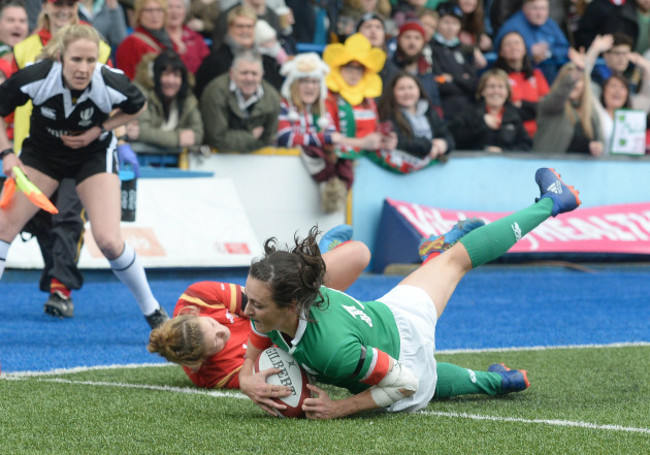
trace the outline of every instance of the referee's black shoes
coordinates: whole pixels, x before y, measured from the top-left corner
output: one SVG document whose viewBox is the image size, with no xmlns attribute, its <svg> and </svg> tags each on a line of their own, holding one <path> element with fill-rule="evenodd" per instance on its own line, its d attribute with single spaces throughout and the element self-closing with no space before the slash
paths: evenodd
<svg viewBox="0 0 650 455">
<path fill-rule="evenodd" d="M 44 305 L 45 313 L 55 317 L 64 318 L 72 318 L 74 314 L 74 306 L 71 298 L 66 296 L 59 291 L 53 291 Z"/>
<path fill-rule="evenodd" d="M 161 305 L 154 313 L 145 316 L 145 318 L 152 329 L 154 329 L 158 327 L 170 318 L 162 306 Z"/>
</svg>

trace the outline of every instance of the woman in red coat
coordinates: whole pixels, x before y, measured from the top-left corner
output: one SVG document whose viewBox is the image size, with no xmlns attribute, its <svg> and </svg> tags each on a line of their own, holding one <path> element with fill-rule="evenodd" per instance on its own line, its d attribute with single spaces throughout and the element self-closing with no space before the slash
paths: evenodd
<svg viewBox="0 0 650 455">
<path fill-rule="evenodd" d="M 137 66 L 144 55 L 151 53 L 159 54 L 164 49 L 169 48 L 178 52 L 177 48 L 173 43 L 165 29 L 168 15 L 168 5 L 167 0 L 136 0 L 134 6 L 134 20 L 136 26 L 132 34 L 127 37 L 118 47 L 116 53 L 116 66 L 123 71 L 132 81 L 135 76 Z"/>
<path fill-rule="evenodd" d="M 189 71 L 195 75 L 204 58 L 211 52 L 204 40 L 203 36 L 190 28 L 185 23 L 189 2 L 188 0 L 168 0 L 168 19 L 166 29 L 167 33 L 174 45 L 181 59 Z"/>
</svg>

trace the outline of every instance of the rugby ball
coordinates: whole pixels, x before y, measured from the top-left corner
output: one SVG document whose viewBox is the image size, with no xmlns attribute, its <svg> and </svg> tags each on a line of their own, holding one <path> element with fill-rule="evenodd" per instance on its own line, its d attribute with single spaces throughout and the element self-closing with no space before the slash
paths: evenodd
<svg viewBox="0 0 650 455">
<path fill-rule="evenodd" d="M 255 373 L 271 368 L 282 369 L 280 373 L 274 374 L 267 377 L 266 382 L 273 385 L 283 385 L 291 388 L 293 392 L 291 395 L 280 398 L 271 398 L 275 401 L 286 405 L 288 409 L 282 410 L 276 410 L 278 417 L 301 418 L 306 414 L 301 410 L 304 399 L 311 397 L 311 391 L 305 386 L 311 382 L 311 378 L 290 354 L 276 347 L 272 347 L 267 349 L 261 353 L 255 363 L 254 368 Z"/>
</svg>

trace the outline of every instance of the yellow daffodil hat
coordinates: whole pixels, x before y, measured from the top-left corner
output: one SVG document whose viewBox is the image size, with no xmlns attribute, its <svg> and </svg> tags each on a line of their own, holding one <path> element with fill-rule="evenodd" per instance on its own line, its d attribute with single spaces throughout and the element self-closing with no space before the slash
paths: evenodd
<svg viewBox="0 0 650 455">
<path fill-rule="evenodd" d="M 344 44 L 336 43 L 327 45 L 323 53 L 323 60 L 330 68 L 330 72 L 325 79 L 327 87 L 332 91 L 339 94 L 353 106 L 360 104 L 364 98 L 376 98 L 382 94 L 382 81 L 378 73 L 384 66 L 386 59 L 386 54 L 383 50 L 373 47 L 364 35 L 357 33 L 347 38 Z M 354 86 L 347 85 L 340 72 L 341 67 L 355 60 L 363 65 L 366 69 L 360 82 Z"/>
</svg>

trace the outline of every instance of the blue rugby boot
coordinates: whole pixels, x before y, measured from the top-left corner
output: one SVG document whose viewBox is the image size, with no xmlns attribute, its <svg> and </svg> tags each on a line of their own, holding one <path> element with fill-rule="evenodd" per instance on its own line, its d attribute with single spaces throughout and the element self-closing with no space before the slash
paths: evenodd
<svg viewBox="0 0 650 455">
<path fill-rule="evenodd" d="M 341 244 L 352 239 L 353 230 L 351 226 L 346 224 L 342 224 L 331 229 L 324 234 L 319 243 L 319 247 L 321 254 L 332 250 Z"/>
<path fill-rule="evenodd" d="M 553 202 L 552 216 L 554 217 L 561 213 L 571 211 L 578 207 L 581 203 L 579 196 L 579 191 L 572 186 L 567 185 L 561 180 L 560 175 L 553 168 L 541 168 L 536 171 L 535 180 L 540 188 L 541 196 L 535 200 L 536 202 L 543 198 L 550 198 Z"/>
<path fill-rule="evenodd" d="M 473 230 L 484 225 L 484 221 L 478 218 L 468 218 L 460 221 L 454 225 L 450 231 L 444 234 L 436 236 L 434 235 L 422 240 L 418 248 L 418 253 L 424 262 L 442 253 L 450 248 L 462 237 Z"/>
<path fill-rule="evenodd" d="M 526 370 L 511 369 L 507 367 L 502 363 L 490 365 L 487 371 L 497 373 L 502 376 L 501 387 L 501 392 L 498 394 L 505 394 L 522 391 L 530 387 L 530 382 L 528 379 Z"/>
</svg>

